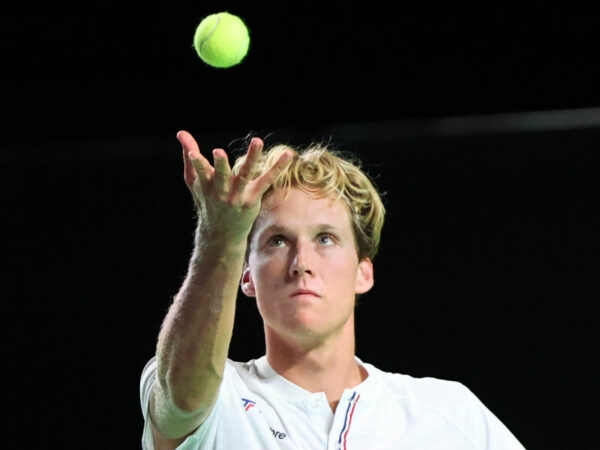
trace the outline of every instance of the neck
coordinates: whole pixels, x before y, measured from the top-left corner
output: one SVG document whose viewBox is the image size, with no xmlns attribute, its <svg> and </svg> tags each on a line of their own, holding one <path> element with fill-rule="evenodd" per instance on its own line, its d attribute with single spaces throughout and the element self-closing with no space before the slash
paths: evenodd
<svg viewBox="0 0 600 450">
<path fill-rule="evenodd" d="M 324 392 L 334 411 L 345 388 L 352 388 L 361 383 L 367 376 L 366 370 L 357 363 L 355 356 L 355 347 L 354 330 L 352 329 L 326 341 L 309 344 L 305 342 L 300 343 L 296 340 L 287 340 L 266 329 L 266 352 L 268 360 L 273 369 L 285 378 L 297 385 L 310 392 Z"/>
</svg>

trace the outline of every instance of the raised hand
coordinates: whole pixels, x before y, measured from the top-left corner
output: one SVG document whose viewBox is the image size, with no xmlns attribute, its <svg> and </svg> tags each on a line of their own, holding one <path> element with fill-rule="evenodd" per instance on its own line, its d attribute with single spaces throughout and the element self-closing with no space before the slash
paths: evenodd
<svg viewBox="0 0 600 450">
<path fill-rule="evenodd" d="M 249 144 L 245 161 L 237 174 L 233 175 L 227 154 L 223 148 L 217 148 L 212 151 L 214 166 L 210 162 L 201 152 L 197 142 L 189 132 L 181 131 L 176 135 L 182 145 L 184 166 L 184 180 L 193 197 L 198 213 L 199 227 L 205 236 L 224 238 L 246 238 L 259 211 L 262 196 L 292 157 L 292 152 L 285 152 L 274 165 L 261 176 L 251 180 L 252 172 L 261 154 L 264 144 L 260 138 L 254 137 Z"/>
</svg>

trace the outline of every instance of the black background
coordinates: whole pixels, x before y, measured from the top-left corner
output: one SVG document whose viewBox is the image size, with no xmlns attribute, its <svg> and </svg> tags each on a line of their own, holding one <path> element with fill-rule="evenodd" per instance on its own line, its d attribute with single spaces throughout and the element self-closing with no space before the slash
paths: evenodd
<svg viewBox="0 0 600 450">
<path fill-rule="evenodd" d="M 9 439 L 22 448 L 140 448 L 142 420 L 138 392 L 139 372 L 152 353 L 162 317 L 184 274 L 192 240 L 194 210 L 183 180 L 177 130 L 189 129 L 206 152 L 216 145 L 236 152 L 244 135 L 257 134 L 269 143 L 325 140 L 360 155 L 385 195 L 389 212 L 380 253 L 375 261 L 376 287 L 362 299 L 357 312 L 357 355 L 386 370 L 460 380 L 472 389 L 529 449 L 591 448 L 596 426 L 587 406 L 594 403 L 598 282 L 600 98 L 597 63 L 599 18 L 593 12 L 549 6 L 521 10 L 441 8 L 434 3 L 366 4 L 291 2 L 135 2 L 114 3 L 19 3 L 2 16 L 1 149 L 5 271 L 4 369 Z M 194 31 L 202 16 L 226 9 L 247 21 L 252 39 L 249 54 L 241 65 L 222 71 L 205 66 L 190 47 Z M 241 297 L 231 357 L 247 360 L 263 353 L 262 327 L 252 301 Z"/>
</svg>

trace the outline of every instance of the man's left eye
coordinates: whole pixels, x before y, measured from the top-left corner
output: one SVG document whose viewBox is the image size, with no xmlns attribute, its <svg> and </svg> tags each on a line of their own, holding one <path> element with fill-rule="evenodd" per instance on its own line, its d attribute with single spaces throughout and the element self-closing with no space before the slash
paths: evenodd
<svg viewBox="0 0 600 450">
<path fill-rule="evenodd" d="M 331 236 L 327 235 L 323 235 L 319 236 L 319 242 L 322 244 L 328 244 L 333 242 Z"/>
</svg>

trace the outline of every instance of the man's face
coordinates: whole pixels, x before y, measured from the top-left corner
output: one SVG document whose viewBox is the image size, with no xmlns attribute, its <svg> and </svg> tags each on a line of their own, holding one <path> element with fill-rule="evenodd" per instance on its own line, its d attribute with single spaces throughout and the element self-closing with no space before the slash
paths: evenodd
<svg viewBox="0 0 600 450">
<path fill-rule="evenodd" d="M 348 206 L 342 199 L 320 198 L 298 189 L 291 189 L 285 200 L 282 192 L 275 191 L 263 200 L 260 214 L 255 223 L 247 266 L 243 273 L 242 288 L 245 294 L 256 298 L 259 310 L 267 328 L 282 336 L 287 335 L 294 338 L 321 339 L 337 332 L 353 318 L 356 294 L 367 292 L 373 286 L 373 268 L 370 260 L 358 261 L 357 250 Z"/>
</svg>

